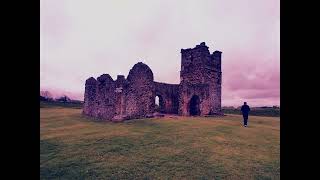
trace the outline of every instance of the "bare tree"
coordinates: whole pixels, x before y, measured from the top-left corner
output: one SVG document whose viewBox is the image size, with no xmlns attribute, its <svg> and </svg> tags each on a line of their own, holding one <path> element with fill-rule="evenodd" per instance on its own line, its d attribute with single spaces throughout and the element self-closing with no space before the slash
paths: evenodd
<svg viewBox="0 0 320 180">
<path fill-rule="evenodd" d="M 56 101 L 63 102 L 71 102 L 71 100 L 68 96 L 64 95 L 56 99 Z"/>
<path fill-rule="evenodd" d="M 52 101 L 53 99 L 53 98 L 52 94 L 48 91 L 40 91 L 40 97 L 43 97 L 39 99 L 43 100 Z"/>
</svg>

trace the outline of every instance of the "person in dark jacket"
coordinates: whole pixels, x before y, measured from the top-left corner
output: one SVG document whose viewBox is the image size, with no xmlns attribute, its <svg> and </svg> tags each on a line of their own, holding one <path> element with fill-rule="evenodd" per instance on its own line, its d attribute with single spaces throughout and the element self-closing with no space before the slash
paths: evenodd
<svg viewBox="0 0 320 180">
<path fill-rule="evenodd" d="M 243 116 L 244 122 L 244 126 L 247 127 L 248 117 L 250 109 L 250 108 L 247 104 L 247 102 L 244 102 L 244 104 L 241 108 L 241 111 Z"/>
</svg>

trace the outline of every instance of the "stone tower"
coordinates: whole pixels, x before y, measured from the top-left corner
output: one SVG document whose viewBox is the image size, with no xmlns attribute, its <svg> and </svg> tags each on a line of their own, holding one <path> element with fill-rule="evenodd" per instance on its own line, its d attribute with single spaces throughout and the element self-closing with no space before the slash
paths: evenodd
<svg viewBox="0 0 320 180">
<path fill-rule="evenodd" d="M 179 102 L 179 114 L 187 116 L 188 115 L 205 115 L 222 114 L 221 107 L 221 52 L 216 51 L 210 54 L 208 48 L 203 41 L 202 43 L 194 48 L 185 49 L 181 49 L 181 63 L 180 80 L 179 95 L 180 93 Z"/>
</svg>

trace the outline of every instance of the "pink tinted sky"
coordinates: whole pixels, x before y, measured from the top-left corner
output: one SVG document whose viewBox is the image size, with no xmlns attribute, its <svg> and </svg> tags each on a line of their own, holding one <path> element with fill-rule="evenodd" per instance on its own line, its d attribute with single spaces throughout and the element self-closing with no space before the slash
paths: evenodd
<svg viewBox="0 0 320 180">
<path fill-rule="evenodd" d="M 41 0 L 41 16 L 40 43 L 41 47 L 40 60 L 40 90 L 48 90 L 55 95 L 67 94 L 73 98 L 83 100 L 84 84 L 86 79 L 91 76 L 96 77 L 104 73 L 109 73 L 115 80 L 118 73 L 127 76 L 131 67 L 139 61 L 146 63 L 152 70 L 156 81 L 171 83 L 179 83 L 180 59 L 180 49 L 193 47 L 201 42 L 206 42 L 210 52 L 218 50 L 223 52 L 222 57 L 222 106 L 240 106 L 244 100 L 253 106 L 272 105 L 280 105 L 280 0 L 199 0 L 195 1 L 149 0 L 90 0 Z"/>
</svg>

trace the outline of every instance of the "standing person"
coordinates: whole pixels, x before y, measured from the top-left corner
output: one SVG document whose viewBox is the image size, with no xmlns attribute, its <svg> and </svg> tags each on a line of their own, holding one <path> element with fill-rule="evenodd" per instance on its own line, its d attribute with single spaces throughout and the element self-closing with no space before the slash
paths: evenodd
<svg viewBox="0 0 320 180">
<path fill-rule="evenodd" d="M 242 113 L 244 121 L 244 126 L 247 127 L 248 117 L 250 109 L 250 108 L 247 104 L 247 102 L 244 102 L 244 104 L 241 108 Z"/>
</svg>

